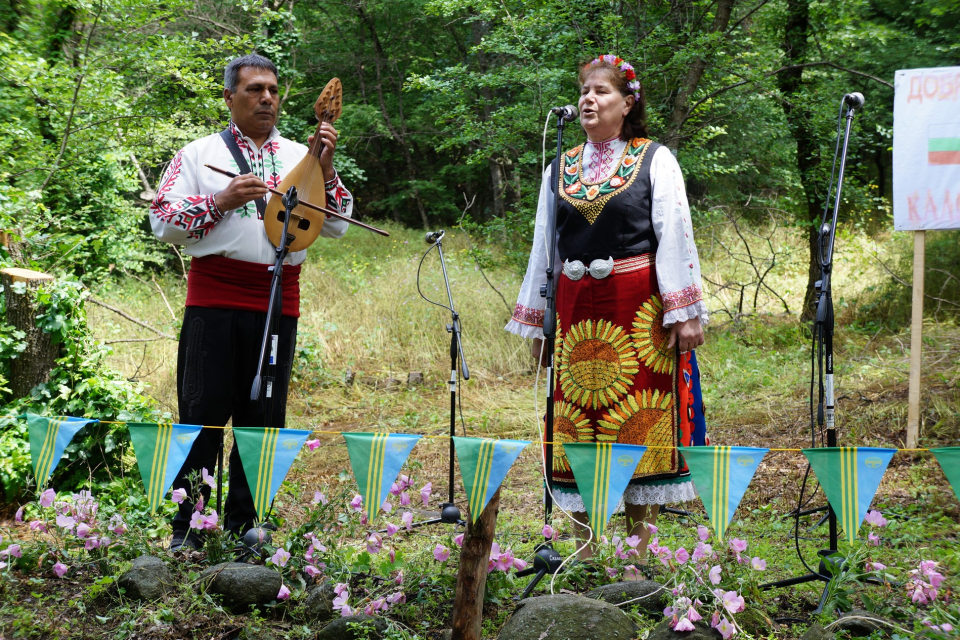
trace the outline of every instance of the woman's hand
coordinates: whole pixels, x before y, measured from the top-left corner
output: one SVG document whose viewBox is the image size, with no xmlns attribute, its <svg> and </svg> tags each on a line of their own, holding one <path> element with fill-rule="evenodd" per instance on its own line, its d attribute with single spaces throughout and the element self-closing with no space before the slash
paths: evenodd
<svg viewBox="0 0 960 640">
<path fill-rule="evenodd" d="M 696 317 L 685 321 L 676 323 L 672 326 L 667 348 L 673 348 L 677 343 L 681 352 L 686 352 L 691 351 L 695 348 L 704 344 L 704 332 L 699 317 Z"/>
<path fill-rule="evenodd" d="M 531 346 L 531 355 L 536 363 L 537 361 L 541 366 L 545 367 L 548 365 L 547 358 L 547 354 L 545 349 L 543 349 L 543 338 L 533 338 Z"/>
</svg>

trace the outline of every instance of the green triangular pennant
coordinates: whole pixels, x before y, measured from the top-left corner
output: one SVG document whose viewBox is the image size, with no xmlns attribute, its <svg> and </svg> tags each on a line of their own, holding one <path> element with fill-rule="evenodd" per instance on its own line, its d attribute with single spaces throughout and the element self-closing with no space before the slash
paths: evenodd
<svg viewBox="0 0 960 640">
<path fill-rule="evenodd" d="M 757 468 L 768 449 L 744 447 L 714 446 L 700 446 L 696 447 L 679 447 L 687 463 L 698 494 L 701 498 L 717 537 L 722 541 L 726 530 Z"/>
<path fill-rule="evenodd" d="M 412 449 L 421 436 L 416 435 L 381 433 L 343 433 L 347 446 L 351 464 L 363 502 L 368 524 L 372 524 L 393 483 Z"/>
<path fill-rule="evenodd" d="M 645 446 L 611 443 L 565 443 L 563 447 L 577 483 L 577 487 L 582 497 L 595 538 L 598 541 L 603 534 L 606 524 L 616 508 L 646 448 Z"/>
<path fill-rule="evenodd" d="M 460 467 L 462 480 L 467 494 L 472 519 L 475 523 L 485 507 L 502 482 L 517 458 L 529 442 L 516 440 L 499 440 L 480 438 L 453 437 Z"/>
<path fill-rule="evenodd" d="M 38 487 L 44 485 L 61 459 L 65 449 L 77 432 L 85 425 L 98 422 L 98 419 L 86 419 L 70 417 L 59 417 L 49 418 L 27 413 L 27 417 L 30 447 L 35 477 Z"/>
<path fill-rule="evenodd" d="M 283 428 L 244 428 L 234 427 L 233 432 L 244 471 L 257 513 L 261 518 L 265 518 L 270 508 L 272 501 L 304 443 L 313 431 Z"/>
<path fill-rule="evenodd" d="M 930 449 L 939 463 L 951 486 L 957 498 L 960 499 L 960 447 L 942 448 Z"/>
<path fill-rule="evenodd" d="M 147 495 L 149 507 L 151 514 L 158 508 L 164 496 L 182 467 L 191 448 L 202 427 L 193 425 L 138 423 L 127 423 L 138 465 Z"/>
</svg>

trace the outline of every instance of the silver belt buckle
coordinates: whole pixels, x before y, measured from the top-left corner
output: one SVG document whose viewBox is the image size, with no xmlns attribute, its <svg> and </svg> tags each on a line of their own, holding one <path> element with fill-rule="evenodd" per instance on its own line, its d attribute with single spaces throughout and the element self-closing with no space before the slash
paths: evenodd
<svg viewBox="0 0 960 640">
<path fill-rule="evenodd" d="M 600 259 L 593 260 L 588 268 L 580 260 L 564 261 L 563 272 L 570 280 L 577 281 L 583 278 L 583 276 L 589 273 L 594 278 L 599 280 L 608 277 L 612 272 L 614 268 L 614 259 L 611 257 L 606 260 Z"/>
</svg>

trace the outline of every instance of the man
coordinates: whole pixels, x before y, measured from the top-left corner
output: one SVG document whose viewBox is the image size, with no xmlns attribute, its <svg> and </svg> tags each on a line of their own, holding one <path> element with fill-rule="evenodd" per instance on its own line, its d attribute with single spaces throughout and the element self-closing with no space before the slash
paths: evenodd
<svg viewBox="0 0 960 640">
<path fill-rule="evenodd" d="M 265 407 L 248 399 L 257 366 L 267 307 L 275 250 L 265 232 L 256 200 L 271 197 L 267 189 L 276 187 L 307 153 L 307 147 L 282 137 L 275 126 L 279 105 L 277 68 L 267 58 L 254 54 L 232 60 L 225 69 L 223 97 L 232 115 L 227 137 L 218 133 L 190 143 L 176 154 L 166 171 L 149 211 L 154 234 L 162 241 L 186 246 L 184 252 L 192 256 L 184 320 L 179 341 L 177 380 L 180 423 L 219 426 L 231 419 L 236 427 L 264 427 Z M 272 426 L 283 426 L 299 313 L 299 271 L 307 251 L 289 253 L 283 272 L 283 299 L 277 356 L 277 377 L 273 387 Z M 199 533 L 188 529 L 194 505 L 188 475 L 214 468 L 223 433 L 221 429 L 203 429 L 172 486 L 186 489 L 190 497 L 182 502 L 173 522 L 172 550 L 202 545 Z M 230 490 L 226 500 L 223 527 L 240 536 L 255 523 L 256 513 L 236 445 L 230 451 Z M 319 160 L 325 179 L 328 205 L 348 217 L 352 214 L 352 198 L 332 166 L 338 132 L 329 124 L 323 124 L 319 134 L 325 144 Z M 344 235 L 348 223 L 328 217 L 320 235 L 337 239 Z M 232 180 L 204 167 L 206 163 L 242 174 Z M 202 484 L 203 500 L 209 501 L 210 487 Z M 234 152 L 239 153 L 246 162 L 235 161 Z M 237 145 L 232 153 L 227 140 Z"/>
</svg>

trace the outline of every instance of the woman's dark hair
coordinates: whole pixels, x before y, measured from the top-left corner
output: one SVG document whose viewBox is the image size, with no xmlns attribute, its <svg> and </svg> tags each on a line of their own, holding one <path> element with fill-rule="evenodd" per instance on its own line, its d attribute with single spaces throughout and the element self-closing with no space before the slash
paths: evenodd
<svg viewBox="0 0 960 640">
<path fill-rule="evenodd" d="M 629 141 L 635 138 L 644 138 L 648 137 L 645 108 L 646 104 L 645 96 L 642 83 L 638 92 L 640 98 L 635 100 L 633 107 L 624 119 L 620 137 L 623 141 Z M 578 78 L 581 85 L 593 74 L 602 72 L 616 89 L 624 96 L 634 95 L 627 85 L 626 75 L 617 67 L 605 61 L 595 63 L 586 63 L 581 66 Z"/>
</svg>

